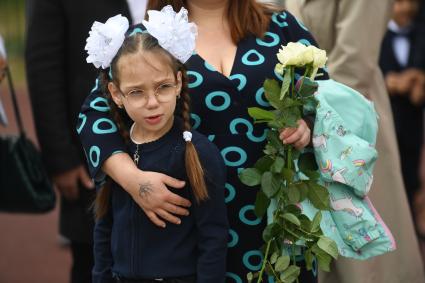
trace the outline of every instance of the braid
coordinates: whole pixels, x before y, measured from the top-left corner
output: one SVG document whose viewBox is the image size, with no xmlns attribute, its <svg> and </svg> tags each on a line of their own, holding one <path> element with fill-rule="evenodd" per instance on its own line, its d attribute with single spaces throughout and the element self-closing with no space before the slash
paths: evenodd
<svg viewBox="0 0 425 283">
<path fill-rule="evenodd" d="M 118 130 L 121 135 L 126 143 L 129 143 L 130 139 L 127 120 L 129 119 L 127 115 L 123 110 L 119 109 L 113 100 L 107 86 L 109 82 L 109 76 L 107 71 L 101 71 L 99 77 L 100 88 L 107 100 L 110 108 L 110 113 L 114 122 L 117 124 Z M 93 204 L 96 219 L 99 219 L 105 216 L 109 208 L 109 201 L 111 192 L 112 180 L 108 178 L 102 189 L 96 194 L 96 198 Z"/>
<path fill-rule="evenodd" d="M 208 193 L 207 188 L 205 183 L 204 172 L 203 168 L 201 163 L 196 149 L 191 141 L 186 143 L 185 162 L 187 175 L 196 200 L 198 202 L 208 199 Z M 190 116 L 190 97 L 188 93 L 188 79 L 185 70 L 181 68 L 182 77 L 181 104 L 181 108 L 182 110 L 181 115 L 183 119 L 183 127 L 184 131 L 191 131 Z"/>
</svg>

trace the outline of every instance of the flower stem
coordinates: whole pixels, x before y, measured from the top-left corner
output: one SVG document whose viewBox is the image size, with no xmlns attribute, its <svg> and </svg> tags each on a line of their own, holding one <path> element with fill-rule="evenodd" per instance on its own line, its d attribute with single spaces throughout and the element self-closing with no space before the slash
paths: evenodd
<svg viewBox="0 0 425 283">
<path fill-rule="evenodd" d="M 295 250 L 295 242 L 293 246 L 292 244 L 292 251 L 293 263 L 296 267 L 296 263 Z M 299 283 L 299 279 L 297 276 L 296 281 L 298 283 Z"/>
<path fill-rule="evenodd" d="M 261 268 L 257 282 L 258 283 L 262 282 L 262 278 L 263 274 L 264 271 L 268 260 L 267 260 L 270 247 L 271 243 L 271 240 L 267 242 L 267 245 L 265 254 L 263 259 L 263 263 Z"/>
<path fill-rule="evenodd" d="M 310 66 L 306 66 L 304 74 L 302 80 L 300 84 L 299 90 L 301 90 L 302 87 L 305 79 L 310 69 Z"/>
</svg>

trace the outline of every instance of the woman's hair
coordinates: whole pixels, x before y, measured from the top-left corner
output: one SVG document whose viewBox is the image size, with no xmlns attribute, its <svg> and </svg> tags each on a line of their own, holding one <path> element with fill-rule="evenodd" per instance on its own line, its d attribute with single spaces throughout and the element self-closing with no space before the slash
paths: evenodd
<svg viewBox="0 0 425 283">
<path fill-rule="evenodd" d="M 162 48 L 154 37 L 147 33 L 137 33 L 126 38 L 117 54 L 111 63 L 110 72 L 113 79 L 112 81 L 118 85 L 120 79 L 117 64 L 118 60 L 123 56 L 141 51 L 157 52 L 168 58 L 175 77 L 177 80 L 177 73 L 180 71 L 182 75 L 182 87 L 180 95 L 181 99 L 177 105 L 181 109 L 176 109 L 181 115 L 183 122 L 183 131 L 191 131 L 190 114 L 190 97 L 188 93 L 188 79 L 184 65 L 181 63 L 167 51 Z M 195 199 L 198 202 L 208 199 L 208 194 L 204 176 L 204 172 L 195 147 L 192 142 L 186 142 L 185 157 L 185 163 L 186 171 Z M 100 84 L 103 92 L 108 100 L 112 117 L 126 143 L 130 142 L 129 125 L 131 121 L 124 109 L 119 109 L 113 100 L 107 86 L 110 80 L 107 70 L 102 70 L 100 76 Z M 98 193 L 94 205 L 95 214 L 97 219 L 101 218 L 107 213 L 110 199 L 111 182 L 110 179 Z M 181 136 L 182 141 L 184 136 Z"/>
<path fill-rule="evenodd" d="M 253 35 L 259 38 L 263 38 L 264 35 L 268 28 L 272 12 L 273 13 L 279 11 L 279 7 L 271 4 L 267 4 L 259 3 L 255 0 L 229 0 L 227 15 L 231 31 L 232 40 L 237 44 L 243 39 L 250 35 Z M 172 5 L 175 11 L 179 11 L 183 6 L 187 9 L 189 9 L 186 4 L 186 0 L 148 0 L 147 10 L 159 10 L 168 5 Z"/>
</svg>

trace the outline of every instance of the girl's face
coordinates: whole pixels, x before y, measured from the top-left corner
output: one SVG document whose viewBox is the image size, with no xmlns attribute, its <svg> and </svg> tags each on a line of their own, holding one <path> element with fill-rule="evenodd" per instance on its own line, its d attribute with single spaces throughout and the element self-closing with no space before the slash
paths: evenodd
<svg viewBox="0 0 425 283">
<path fill-rule="evenodd" d="M 401 27 L 405 27 L 411 24 L 416 16 L 418 12 L 419 8 L 419 0 L 397 0 L 394 2 L 393 9 L 393 20 Z"/>
<path fill-rule="evenodd" d="M 123 55 L 117 62 L 119 85 L 113 83 L 109 83 L 108 87 L 115 103 L 119 106 L 123 106 L 129 116 L 136 124 L 135 129 L 145 138 L 151 140 L 159 138 L 167 132 L 172 126 L 176 104 L 176 100 L 181 91 L 182 83 L 180 71 L 175 75 L 171 67 L 170 59 L 160 52 L 142 51 L 135 52 L 137 53 Z"/>
</svg>

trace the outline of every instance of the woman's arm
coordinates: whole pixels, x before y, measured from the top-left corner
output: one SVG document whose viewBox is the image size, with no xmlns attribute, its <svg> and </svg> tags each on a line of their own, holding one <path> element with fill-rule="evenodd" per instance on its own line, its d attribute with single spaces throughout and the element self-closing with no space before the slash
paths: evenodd
<svg viewBox="0 0 425 283">
<path fill-rule="evenodd" d="M 158 226 L 165 227 L 166 225 L 162 219 L 175 224 L 180 224 L 180 219 L 174 215 L 188 215 L 187 207 L 191 206 L 190 202 L 176 194 L 170 192 L 166 186 L 177 188 L 183 188 L 186 183 L 160 173 L 139 170 L 136 166 L 133 161 L 127 153 L 118 153 L 109 157 L 104 163 L 102 170 L 116 182 L 122 186 L 132 197 L 135 202 L 141 207 L 150 220 Z"/>
<path fill-rule="evenodd" d="M 84 150 L 86 154 L 89 171 L 92 177 L 98 184 L 102 182 L 106 174 L 127 191 L 138 205 L 142 208 L 151 221 L 157 225 L 162 227 L 166 226 L 164 220 L 177 224 L 181 221 L 174 215 L 188 215 L 188 210 L 184 207 L 188 207 L 192 204 L 187 200 L 169 191 L 166 186 L 177 188 L 184 188 L 184 182 L 156 172 L 145 172 L 138 169 L 130 157 L 126 152 L 126 147 L 122 138 L 117 129 L 117 127 L 110 116 L 108 102 L 103 96 L 96 81 L 96 85 L 83 104 L 77 125 L 77 131 L 80 137 Z M 160 212 L 161 218 L 158 217 Z"/>
</svg>

